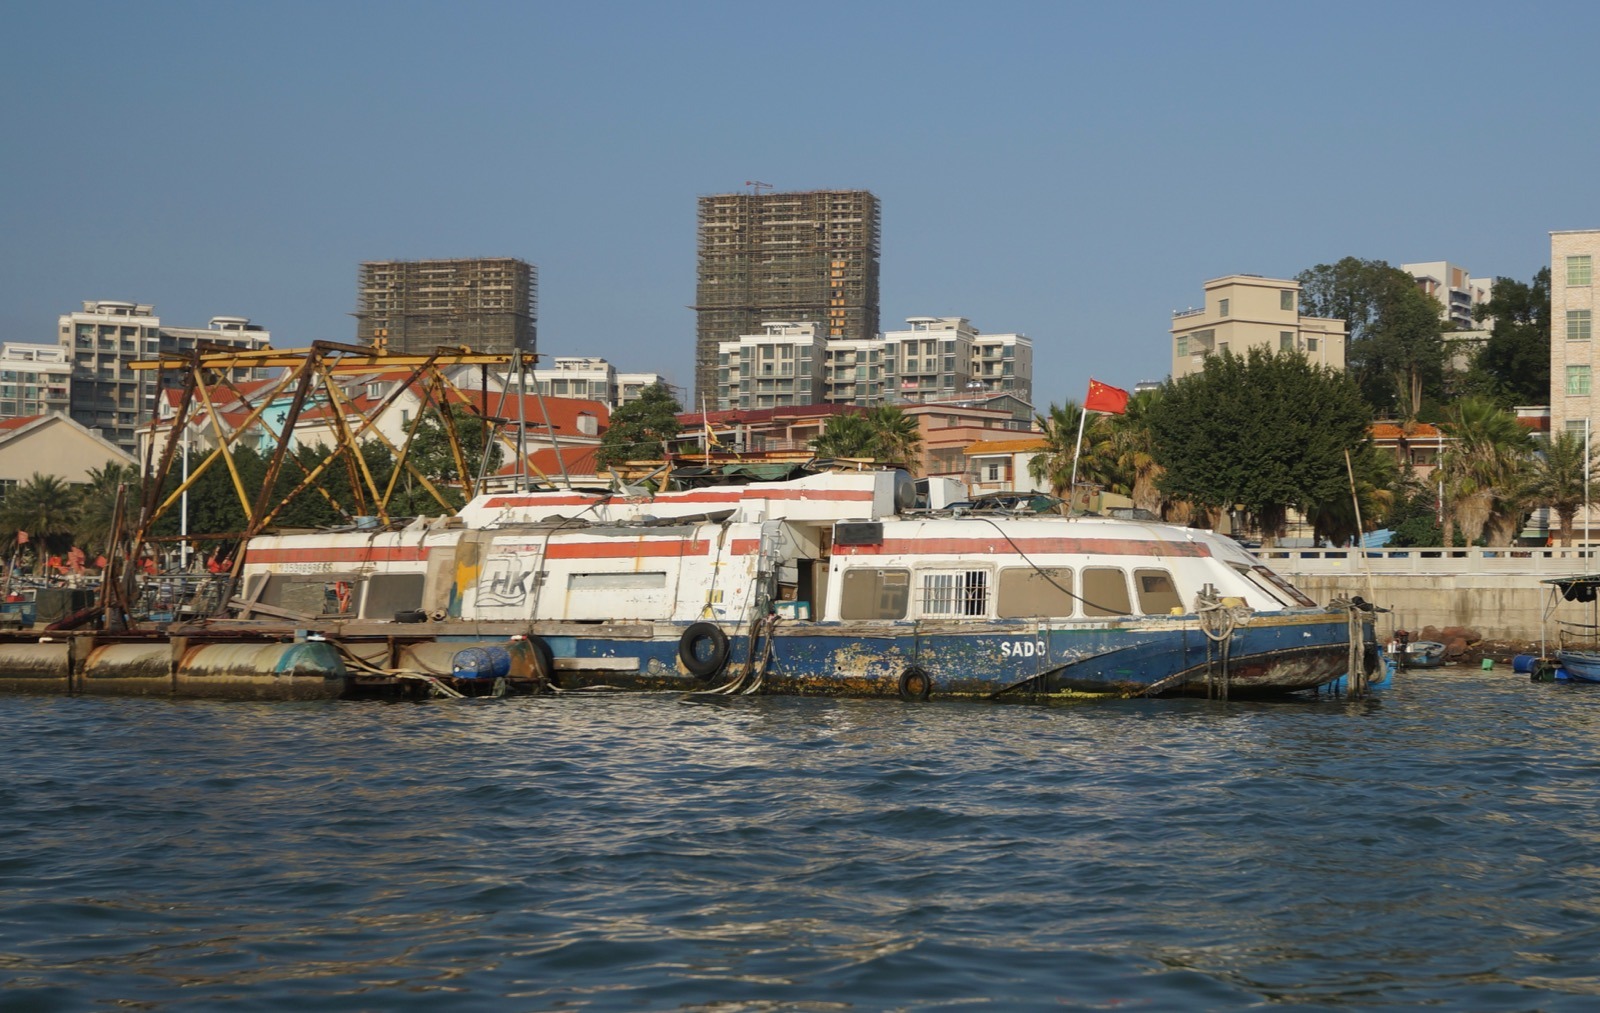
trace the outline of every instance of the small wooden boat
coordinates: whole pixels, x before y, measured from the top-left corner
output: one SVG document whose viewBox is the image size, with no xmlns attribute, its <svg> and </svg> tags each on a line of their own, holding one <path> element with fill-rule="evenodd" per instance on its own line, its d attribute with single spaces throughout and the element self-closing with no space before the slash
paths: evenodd
<svg viewBox="0 0 1600 1013">
<path fill-rule="evenodd" d="M 1445 664 L 1445 643 L 1433 641 L 1412 641 L 1406 645 L 1404 656 L 1401 660 L 1401 667 L 1423 669 L 1440 667 Z"/>
</svg>

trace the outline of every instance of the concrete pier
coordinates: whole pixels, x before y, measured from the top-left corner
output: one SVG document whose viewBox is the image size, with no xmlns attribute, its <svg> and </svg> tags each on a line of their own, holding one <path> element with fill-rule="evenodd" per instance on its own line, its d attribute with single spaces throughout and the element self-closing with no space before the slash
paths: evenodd
<svg viewBox="0 0 1600 1013">
<path fill-rule="evenodd" d="M 1419 632 L 1424 626 L 1473 628 L 1488 640 L 1538 642 L 1552 591 L 1542 580 L 1600 571 L 1600 548 L 1550 548 L 1272 549 L 1256 549 L 1256 555 L 1319 602 L 1337 595 L 1357 595 L 1394 610 L 1393 626 Z M 1592 622 L 1592 606 L 1562 602 L 1555 616 L 1575 622 Z M 1386 616 L 1379 631 L 1390 628 Z"/>
</svg>

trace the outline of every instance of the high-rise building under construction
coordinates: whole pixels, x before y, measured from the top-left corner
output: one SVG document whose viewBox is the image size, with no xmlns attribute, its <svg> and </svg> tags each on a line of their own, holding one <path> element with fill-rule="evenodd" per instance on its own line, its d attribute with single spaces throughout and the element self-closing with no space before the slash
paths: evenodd
<svg viewBox="0 0 1600 1013">
<path fill-rule="evenodd" d="M 695 399 L 716 399 L 719 379 L 719 343 L 758 333 L 767 322 L 815 323 L 827 340 L 870 340 L 876 336 L 879 316 L 879 207 L 877 197 L 865 190 L 820 190 L 801 192 L 730 193 L 699 197 Z M 812 388 L 817 402 L 823 400 L 820 375 Z"/>
<path fill-rule="evenodd" d="M 533 265 L 516 258 L 461 259 L 366 262 L 359 265 L 358 340 L 364 344 L 382 338 L 392 352 L 427 353 L 440 346 L 467 346 L 479 352 L 507 353 L 519 350 L 536 352 L 537 273 Z"/>
</svg>

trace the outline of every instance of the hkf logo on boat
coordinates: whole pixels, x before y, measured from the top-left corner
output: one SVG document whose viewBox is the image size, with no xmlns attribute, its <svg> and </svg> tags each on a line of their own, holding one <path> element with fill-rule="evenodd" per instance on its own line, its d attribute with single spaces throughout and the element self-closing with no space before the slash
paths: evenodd
<svg viewBox="0 0 1600 1013">
<path fill-rule="evenodd" d="M 1033 640 L 1007 641 L 1002 643 L 1001 650 L 1002 656 L 1006 658 L 1014 658 L 1018 657 L 1029 658 L 1046 655 L 1047 651 L 1045 641 L 1041 638 Z"/>
</svg>

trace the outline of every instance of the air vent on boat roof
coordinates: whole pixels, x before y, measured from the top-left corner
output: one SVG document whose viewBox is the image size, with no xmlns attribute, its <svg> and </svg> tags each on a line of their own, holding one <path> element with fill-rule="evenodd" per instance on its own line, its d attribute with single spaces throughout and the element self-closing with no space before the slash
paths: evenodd
<svg viewBox="0 0 1600 1013">
<path fill-rule="evenodd" d="M 883 526 L 881 522 L 837 522 L 834 528 L 834 545 L 877 545 L 883 543 Z"/>
</svg>

